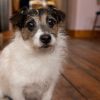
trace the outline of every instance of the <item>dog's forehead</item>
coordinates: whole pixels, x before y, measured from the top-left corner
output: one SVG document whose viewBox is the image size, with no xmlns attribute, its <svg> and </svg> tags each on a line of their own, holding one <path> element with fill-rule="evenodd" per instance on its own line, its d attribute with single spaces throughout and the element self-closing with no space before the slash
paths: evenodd
<svg viewBox="0 0 100 100">
<path fill-rule="evenodd" d="M 35 20 L 35 23 L 36 21 L 39 25 L 39 22 L 44 23 L 46 23 L 46 19 L 48 15 L 49 17 L 49 12 L 48 14 L 46 9 L 32 9 L 30 10 L 29 11 L 27 15 L 27 18 L 26 23 L 28 21 Z"/>
<path fill-rule="evenodd" d="M 32 17 L 37 16 L 42 16 L 42 15 L 47 13 L 47 9 L 43 8 L 39 8 L 41 9 L 30 9 L 28 13 L 29 16 L 34 16 Z"/>
<path fill-rule="evenodd" d="M 27 16 L 26 24 L 28 22 L 30 22 L 34 20 L 34 22 L 38 25 L 47 23 L 46 22 L 46 20 L 48 15 L 44 13 L 43 15 L 39 16 L 33 16 L 31 15 Z"/>
</svg>

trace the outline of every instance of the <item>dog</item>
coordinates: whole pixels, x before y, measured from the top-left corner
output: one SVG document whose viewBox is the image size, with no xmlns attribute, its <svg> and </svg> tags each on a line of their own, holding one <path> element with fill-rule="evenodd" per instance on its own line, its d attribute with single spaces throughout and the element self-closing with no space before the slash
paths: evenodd
<svg viewBox="0 0 100 100">
<path fill-rule="evenodd" d="M 44 8 L 33 9 L 29 9 L 25 7 L 23 8 L 16 14 L 11 18 L 11 22 L 16 26 L 15 36 L 12 40 L 10 44 L 4 48 L 0 56 L 0 100 L 51 100 L 53 92 L 61 71 L 62 69 L 62 65 L 66 54 L 64 49 L 66 49 L 66 38 L 65 34 L 63 30 L 63 23 L 65 18 L 65 14 L 61 11 L 56 8 L 51 6 L 48 6 Z"/>
</svg>

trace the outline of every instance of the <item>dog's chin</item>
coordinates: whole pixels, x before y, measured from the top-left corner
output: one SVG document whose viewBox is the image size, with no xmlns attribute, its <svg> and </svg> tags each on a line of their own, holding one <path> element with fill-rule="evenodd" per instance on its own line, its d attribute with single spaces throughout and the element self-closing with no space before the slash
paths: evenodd
<svg viewBox="0 0 100 100">
<path fill-rule="evenodd" d="M 51 52 L 51 54 L 54 50 L 55 46 L 53 45 L 46 45 L 44 44 L 38 47 L 36 47 L 36 49 L 38 52 L 49 53 Z"/>
<path fill-rule="evenodd" d="M 54 46 L 44 44 L 44 46 L 43 44 L 40 48 L 48 49 L 53 47 Z"/>
</svg>

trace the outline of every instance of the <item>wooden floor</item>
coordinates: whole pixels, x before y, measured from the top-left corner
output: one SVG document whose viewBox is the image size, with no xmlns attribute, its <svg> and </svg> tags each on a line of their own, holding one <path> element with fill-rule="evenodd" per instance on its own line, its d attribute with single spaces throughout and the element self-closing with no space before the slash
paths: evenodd
<svg viewBox="0 0 100 100">
<path fill-rule="evenodd" d="M 100 41 L 88 40 L 83 40 L 69 39 L 68 44 L 68 48 L 69 52 L 68 55 L 68 65 L 67 63 L 64 67 L 64 71 L 61 76 L 60 79 L 60 80 L 57 85 L 56 88 L 54 95 L 53 100 L 100 100 Z"/>
</svg>

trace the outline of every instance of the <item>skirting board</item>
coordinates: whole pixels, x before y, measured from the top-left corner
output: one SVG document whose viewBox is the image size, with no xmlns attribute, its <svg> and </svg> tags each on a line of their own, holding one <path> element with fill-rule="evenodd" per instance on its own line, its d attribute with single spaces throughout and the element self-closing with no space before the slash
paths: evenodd
<svg viewBox="0 0 100 100">
<path fill-rule="evenodd" d="M 69 30 L 69 33 L 71 37 L 80 38 L 92 38 L 99 37 L 100 39 L 100 30 L 96 31 L 86 30 Z"/>
<path fill-rule="evenodd" d="M 6 31 L 8 32 L 3 32 L 3 41 L 6 42 L 10 40 L 12 36 L 13 35 L 11 31 Z"/>
</svg>

